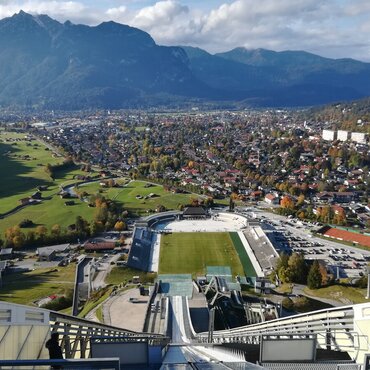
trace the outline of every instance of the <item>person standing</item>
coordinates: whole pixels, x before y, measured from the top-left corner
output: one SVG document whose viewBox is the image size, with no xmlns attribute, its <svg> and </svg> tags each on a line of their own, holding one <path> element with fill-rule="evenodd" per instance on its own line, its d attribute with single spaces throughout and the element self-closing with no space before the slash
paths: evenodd
<svg viewBox="0 0 370 370">
<path fill-rule="evenodd" d="M 57 332 L 53 332 L 50 339 L 46 342 L 45 346 L 48 350 L 50 359 L 63 359 L 63 356 L 61 347 L 58 340 L 59 335 Z M 52 366 L 52 369 L 62 369 L 62 367 L 58 365 L 59 366 Z"/>
</svg>

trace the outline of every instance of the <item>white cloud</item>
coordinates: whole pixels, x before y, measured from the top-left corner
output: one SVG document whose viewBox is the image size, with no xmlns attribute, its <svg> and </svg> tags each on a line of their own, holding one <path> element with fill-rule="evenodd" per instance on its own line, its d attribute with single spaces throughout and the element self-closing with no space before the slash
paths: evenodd
<svg viewBox="0 0 370 370">
<path fill-rule="evenodd" d="M 126 6 L 123 5 L 118 7 L 113 8 L 109 8 L 106 12 L 107 17 L 111 20 L 116 21 L 121 23 L 125 23 L 127 17 L 129 12 Z"/>
<path fill-rule="evenodd" d="M 160 1 L 151 6 L 146 7 L 140 10 L 136 15 L 132 22 L 134 25 L 148 29 L 158 27 L 156 26 L 163 27 L 163 25 L 172 25 L 175 19 L 179 17 L 186 16 L 189 10 L 187 6 L 182 6 L 179 2 L 171 0 L 166 0 L 164 1 Z"/>
<path fill-rule="evenodd" d="M 74 18 L 82 13 L 86 10 L 86 6 L 80 2 L 70 1 L 34 1 L 12 2 L 0 5 L 0 18 L 10 16 L 22 10 L 29 13 L 36 14 L 47 14 L 59 18 L 68 19 L 69 17 Z"/>
</svg>

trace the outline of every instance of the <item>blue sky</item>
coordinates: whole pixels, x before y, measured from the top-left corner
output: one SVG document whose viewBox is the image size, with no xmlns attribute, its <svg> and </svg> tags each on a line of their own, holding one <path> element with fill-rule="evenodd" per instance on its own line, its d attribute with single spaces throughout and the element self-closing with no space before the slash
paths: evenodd
<svg viewBox="0 0 370 370">
<path fill-rule="evenodd" d="M 212 53 L 229 50 L 235 47 L 242 46 L 248 48 L 265 48 L 275 50 L 303 50 L 334 58 L 350 57 L 370 62 L 370 0 L 160 0 L 40 0 L 0 0 L 0 18 L 10 16 L 21 9 L 35 14 L 43 13 L 61 21 L 70 20 L 75 23 L 95 25 L 103 21 L 112 20 L 134 26 L 149 32 L 158 44 L 167 45 L 188 45 L 201 47 Z"/>
</svg>

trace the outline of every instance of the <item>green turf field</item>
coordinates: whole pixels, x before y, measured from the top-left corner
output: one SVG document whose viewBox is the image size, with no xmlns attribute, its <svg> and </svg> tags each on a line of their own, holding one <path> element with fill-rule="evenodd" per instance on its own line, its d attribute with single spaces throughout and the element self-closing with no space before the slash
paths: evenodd
<svg viewBox="0 0 370 370">
<path fill-rule="evenodd" d="M 244 269 L 245 276 L 253 277 L 257 276 L 256 272 L 250 259 L 243 245 L 237 232 L 232 232 L 231 231 L 230 236 L 234 244 L 234 245 Z"/>
<path fill-rule="evenodd" d="M 185 205 L 189 203 L 190 199 L 200 197 L 195 194 L 174 194 L 171 192 L 164 190 L 162 185 L 153 184 L 153 186 L 145 187 L 148 183 L 143 181 L 132 181 L 122 187 L 104 188 L 100 187 L 99 183 L 94 183 L 84 186 L 80 186 L 79 190 L 88 192 L 90 194 L 94 194 L 100 190 L 101 194 L 122 204 L 123 208 L 137 215 L 143 215 L 147 214 L 147 211 L 154 211 L 157 205 L 162 205 L 167 209 L 178 209 L 178 205 L 181 204 Z M 143 199 L 151 193 L 156 195 L 154 197 Z M 135 198 L 141 195 L 141 199 Z"/>
<path fill-rule="evenodd" d="M 159 274 L 174 274 L 191 273 L 193 276 L 205 274 L 206 266 L 230 266 L 232 270 L 233 275 L 244 275 L 244 270 L 229 234 L 230 233 L 213 232 L 211 233 L 177 233 L 162 235 L 159 265 Z"/>
</svg>

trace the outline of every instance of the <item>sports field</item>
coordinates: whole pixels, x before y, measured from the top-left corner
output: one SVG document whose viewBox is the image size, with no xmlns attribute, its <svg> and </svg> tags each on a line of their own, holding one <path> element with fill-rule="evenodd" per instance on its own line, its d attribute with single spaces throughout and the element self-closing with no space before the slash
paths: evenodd
<svg viewBox="0 0 370 370">
<path fill-rule="evenodd" d="M 244 270 L 229 234 L 221 232 L 203 233 L 177 233 L 162 235 L 161 240 L 161 246 L 159 264 L 159 274 L 180 274 L 189 273 L 194 276 L 205 275 L 206 266 L 230 266 L 232 270 L 233 275 L 244 275 Z"/>
</svg>

